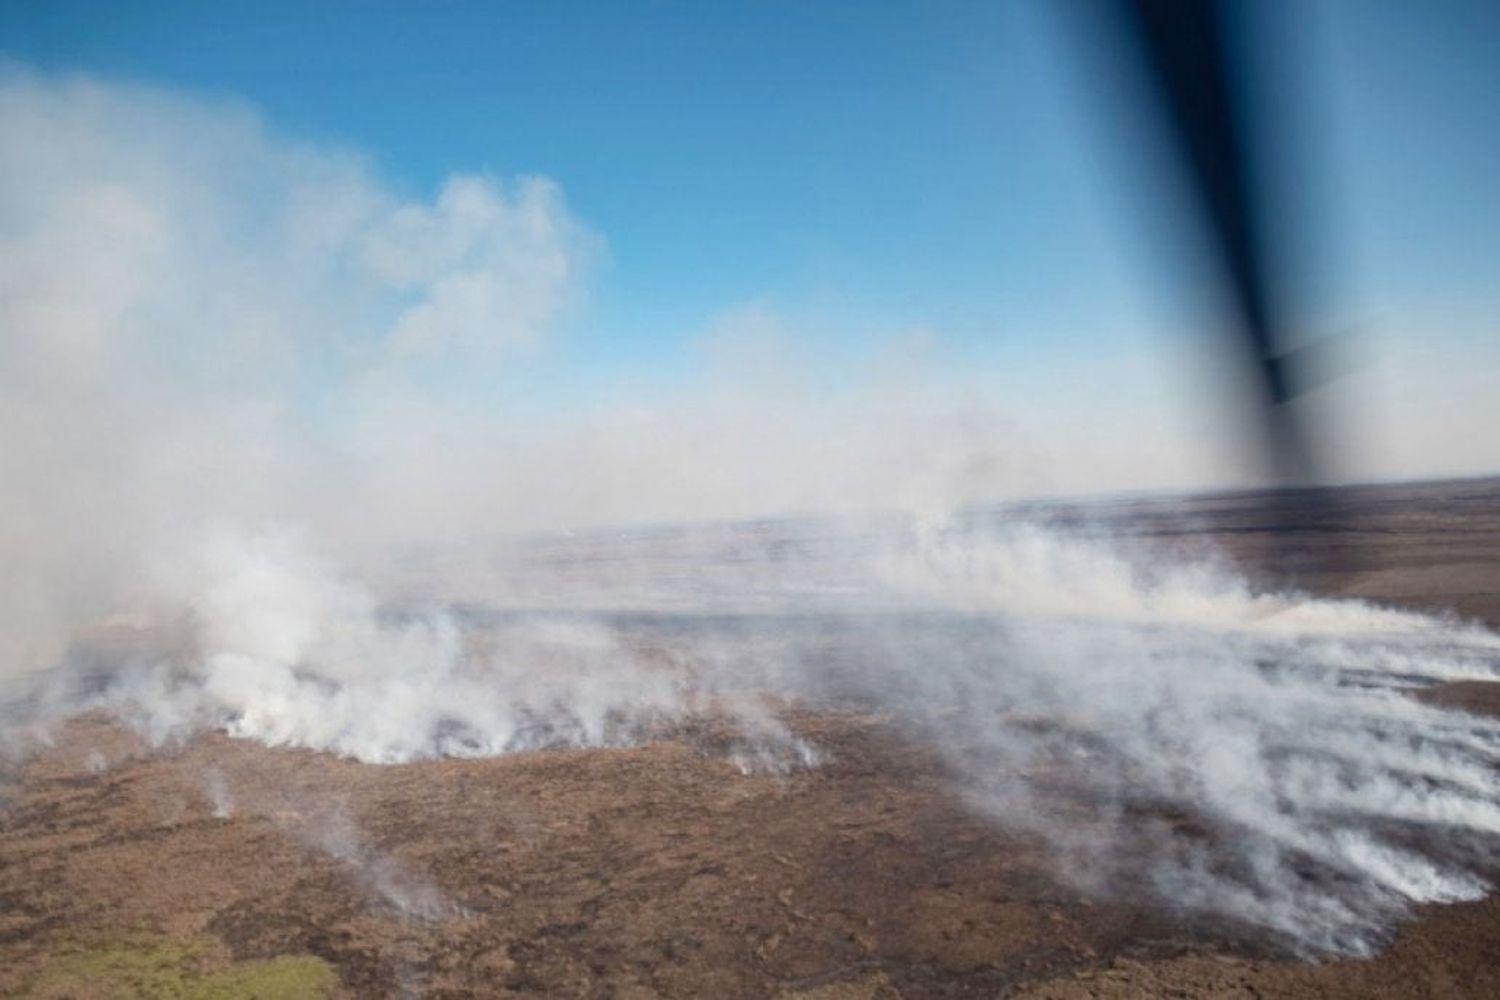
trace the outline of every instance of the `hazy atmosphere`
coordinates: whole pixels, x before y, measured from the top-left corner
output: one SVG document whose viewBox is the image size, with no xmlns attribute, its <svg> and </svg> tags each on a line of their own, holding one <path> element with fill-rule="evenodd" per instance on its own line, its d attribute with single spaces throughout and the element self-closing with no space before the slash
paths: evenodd
<svg viewBox="0 0 1500 1000">
<path fill-rule="evenodd" d="M 1090 46 L 1077 3 L 247 5 L 15 3 L 0 7 L 0 638 L 0 833 L 10 853 L 0 912 L 21 996 L 156 995 L 138 976 L 121 928 L 175 942 L 186 977 L 245 976 L 244 996 L 684 995 L 881 996 L 989 995 L 1064 979 L 1107 961 L 1229 955 L 1275 977 L 1383 954 L 1438 904 L 1475 905 L 1492 944 L 1500 812 L 1500 727 L 1484 694 L 1500 676 L 1494 473 L 1500 472 L 1500 224 L 1499 15 L 1485 3 L 1417 7 L 1321 2 L 1227 5 L 1280 139 L 1260 204 L 1292 351 L 1310 344 L 1333 377 L 1283 405 L 1310 433 L 1320 491 L 1232 492 L 1278 485 L 1245 429 L 1258 402 L 1229 357 L 1206 236 L 1182 218 L 1142 90 Z M 690 844 L 766 844 L 694 872 L 755 887 L 612 891 L 678 854 L 612 838 L 656 835 L 666 808 Z M 166 902 L 118 899 L 118 872 L 268 852 L 264 875 Z M 741 892 L 778 913 L 751 932 L 701 916 Z M 887 928 L 876 899 L 973 892 Z M 579 859 L 583 881 L 520 885 L 532 857 Z M 728 928 L 689 959 L 657 919 Z M 1055 954 L 994 929 L 1043 919 L 1064 925 Z M 806 839 L 853 830 L 857 861 L 819 861 Z M 629 904 L 623 931 L 596 915 Z M 575 915 L 576 885 L 603 885 Z"/>
</svg>

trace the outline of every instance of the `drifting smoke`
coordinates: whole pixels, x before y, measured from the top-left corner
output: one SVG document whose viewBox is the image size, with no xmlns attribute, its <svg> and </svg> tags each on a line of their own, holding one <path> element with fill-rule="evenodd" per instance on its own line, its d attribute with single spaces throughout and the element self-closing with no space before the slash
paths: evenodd
<svg viewBox="0 0 1500 1000">
<path fill-rule="evenodd" d="M 436 887 L 412 875 L 395 858 L 372 848 L 364 842 L 352 820 L 342 811 L 318 804 L 305 811 L 285 811 L 278 817 L 281 824 L 310 846 L 351 869 L 359 883 L 377 899 L 405 917 L 423 921 L 437 921 L 459 912 Z"/>
<path fill-rule="evenodd" d="M 1008 824 L 1031 825 L 1050 838 L 1079 882 L 1146 888 L 1166 901 L 1265 927 L 1309 952 L 1365 953 L 1410 903 L 1478 898 L 1488 888 L 1480 872 L 1492 864 L 1500 814 L 1496 773 L 1500 726 L 1423 706 L 1410 693 L 1442 680 L 1496 679 L 1500 642 L 1487 632 L 1348 601 L 1296 600 L 1252 593 L 1232 579 L 1201 569 L 1144 568 L 1091 544 L 1024 529 L 986 543 L 965 535 L 942 540 L 922 558 L 915 579 L 953 601 L 959 583 L 965 609 L 990 608 L 998 618 L 969 625 L 971 646 L 960 652 L 948 638 L 901 637 L 879 682 L 898 703 L 948 711 L 919 725 L 951 755 L 974 802 Z M 937 670 L 901 671 L 896 660 L 942 664 Z"/>
<path fill-rule="evenodd" d="M 222 771 L 212 767 L 204 776 L 204 792 L 211 806 L 213 817 L 219 819 L 228 819 L 234 815 L 234 800 Z"/>
<path fill-rule="evenodd" d="M 329 750 L 380 763 L 443 755 L 489 755 L 539 747 L 628 745 L 696 714 L 726 715 L 740 732 L 733 754 L 748 768 L 817 766 L 819 750 L 800 741 L 780 719 L 784 705 L 872 704 L 948 759 L 960 791 L 1001 824 L 1038 831 L 1056 847 L 1062 870 L 1088 889 L 1153 894 L 1164 902 L 1261 928 L 1306 952 L 1367 953 L 1413 904 L 1482 896 L 1500 828 L 1500 724 L 1420 704 L 1411 694 L 1440 681 L 1500 679 L 1500 639 L 1480 629 L 1363 604 L 1259 594 L 1213 569 L 1137 563 L 1101 544 L 1025 523 L 942 528 L 825 522 L 652 532 L 551 542 L 520 563 L 531 594 L 548 594 L 548 608 L 384 609 L 350 583 L 329 578 L 294 547 L 269 540 L 217 552 L 176 648 L 137 641 L 128 656 L 95 648 L 50 675 L 26 704 L 34 718 L 105 707 L 161 740 L 215 727 L 249 739 Z M 632 567 L 616 590 L 587 567 Z"/>
<path fill-rule="evenodd" d="M 1006 521 L 856 519 L 512 537 L 522 527 L 811 507 L 912 506 L 935 510 L 998 491 L 1011 474 L 1000 419 L 933 407 L 921 391 L 875 405 L 856 394 L 833 408 L 735 396 L 688 432 L 662 414 L 630 409 L 559 432 L 515 433 L 474 400 L 473 378 L 540 342 L 567 314 L 597 243 L 544 179 L 451 178 L 430 204 L 397 198 L 359 159 L 282 140 L 246 112 L 143 90 L 10 74 L 0 86 L 0 129 L 12 140 L 0 165 L 0 550 L 8 570 L 0 618 L 0 668 L 7 741 L 16 743 L 79 710 L 108 709 L 160 742 L 210 729 L 379 762 L 637 742 L 703 713 L 731 719 L 744 768 L 816 766 L 820 755 L 784 722 L 787 704 L 874 703 L 944 755 L 976 809 L 1047 836 L 1075 879 L 1103 890 L 1124 887 L 1270 931 L 1308 952 L 1364 953 L 1414 904 L 1481 895 L 1500 825 L 1500 726 L 1415 701 L 1410 690 L 1445 679 L 1495 679 L 1500 641 L 1483 630 L 1349 602 L 1260 594 L 1213 568 L 1164 565 L 1064 531 Z M 310 843 L 359 867 L 375 895 L 418 917 L 445 913 L 443 900 L 367 848 L 337 816 L 307 826 Z M 221 777 L 205 788 L 218 816 L 235 808 Z"/>
</svg>

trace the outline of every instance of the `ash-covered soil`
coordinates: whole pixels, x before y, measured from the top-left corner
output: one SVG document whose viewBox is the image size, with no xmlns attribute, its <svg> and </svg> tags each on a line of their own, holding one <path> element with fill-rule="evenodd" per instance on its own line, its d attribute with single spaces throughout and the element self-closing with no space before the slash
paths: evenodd
<svg viewBox="0 0 1500 1000">
<path fill-rule="evenodd" d="M 968 807 L 935 755 L 908 741 L 886 716 L 854 706 L 789 710 L 790 726 L 825 756 L 818 767 L 743 774 L 727 751 L 732 736 L 713 718 L 675 726 L 639 748 L 534 751 L 487 759 L 376 765 L 208 735 L 177 747 L 151 749 L 127 728 L 95 715 L 58 729 L 55 745 L 14 765 L 0 790 L 0 995 L 28 995 L 324 995 L 328 981 L 315 975 L 204 986 L 225 970 L 267 969 L 267 959 L 310 956 L 328 964 L 338 996 L 859 997 L 1500 997 L 1500 900 L 1427 908 L 1377 958 L 1309 963 L 1278 953 L 1275 944 L 1127 892 L 1086 894 L 1061 873 L 1045 842 L 1001 828 Z M 1144 501 L 1054 514 L 1088 520 L 1148 545 L 1190 549 L 1212 544 L 1267 580 L 1292 574 L 1317 591 L 1455 612 L 1500 627 L 1500 481 L 1472 481 L 1294 495 Z M 1496 686 L 1471 681 L 1421 692 L 1429 701 L 1500 715 Z M 134 950 L 149 959 L 87 961 L 88 955 Z M 1089 802 L 1077 803 L 1077 824 L 1090 824 Z"/>
</svg>

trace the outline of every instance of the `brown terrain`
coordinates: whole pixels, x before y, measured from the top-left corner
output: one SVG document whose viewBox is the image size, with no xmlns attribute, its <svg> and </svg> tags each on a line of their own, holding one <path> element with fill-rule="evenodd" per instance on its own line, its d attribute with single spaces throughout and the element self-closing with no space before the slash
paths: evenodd
<svg viewBox="0 0 1500 1000">
<path fill-rule="evenodd" d="M 881 714 L 802 708 L 791 711 L 792 727 L 828 753 L 824 765 L 785 774 L 743 774 L 725 757 L 716 721 L 692 722 L 634 749 L 530 751 L 497 758 L 377 765 L 206 735 L 185 745 L 152 750 L 130 731 L 102 717 L 81 717 L 57 731 L 54 744 L 14 765 L 0 793 L 0 994 L 46 996 L 469 996 L 910 998 L 931 997 L 1500 997 L 1500 898 L 1423 910 L 1375 959 L 1312 962 L 1144 900 L 1087 896 L 1057 877 L 1045 845 L 974 814 L 950 788 L 939 760 L 903 739 Z M 1210 543 L 1264 579 L 1291 575 L 1314 590 L 1450 612 L 1500 627 L 1500 481 L 1464 481 L 1307 494 L 1137 501 L 1089 509 L 1086 516 L 1149 545 L 1188 549 Z M 1500 692 L 1473 682 L 1423 692 L 1431 700 L 1500 715 Z"/>
</svg>

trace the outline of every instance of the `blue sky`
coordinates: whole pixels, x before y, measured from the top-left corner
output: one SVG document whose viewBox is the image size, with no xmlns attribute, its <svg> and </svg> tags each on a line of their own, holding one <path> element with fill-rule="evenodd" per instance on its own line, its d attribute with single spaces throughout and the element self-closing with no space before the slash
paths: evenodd
<svg viewBox="0 0 1500 1000">
<path fill-rule="evenodd" d="M 1126 112 L 1115 87 L 1094 88 L 1064 18 L 1044 3 L 262 3 L 5 3 L 0 23 L 4 54 L 45 71 L 76 71 L 249 101 L 282 131 L 363 151 L 397 187 L 423 198 L 451 171 L 546 175 L 562 185 L 572 211 L 605 239 L 608 256 L 591 280 L 589 301 L 555 351 L 532 363 L 536 384 L 582 389 L 687 377 L 703 362 L 694 346 L 722 311 L 758 301 L 790 318 L 791 329 L 820 331 L 817 350 L 834 366 L 872 342 L 921 328 L 955 370 L 1002 370 L 1040 394 L 1075 377 L 1075 366 L 1124 362 L 1192 325 L 1169 306 L 1180 274 L 1162 264 L 1160 204 L 1116 126 Z M 1306 80 L 1318 169 L 1304 198 L 1313 252 L 1299 276 L 1313 288 L 1314 325 L 1382 324 L 1390 337 L 1456 345 L 1494 335 L 1500 249 L 1500 59 L 1500 7 L 1477 0 L 1440 6 L 1326 0 L 1304 6 L 1308 62 L 1278 68 L 1278 79 Z M 1153 391 L 1122 378 L 1121 394 Z"/>
<path fill-rule="evenodd" d="M 595 320 L 620 332 L 609 343 L 638 358 L 728 304 L 769 296 L 784 302 L 836 300 L 836 307 L 887 326 L 935 322 L 962 332 L 1004 320 L 1077 283 L 1074 272 L 1094 235 L 1058 178 L 1069 173 L 1069 150 L 1056 148 L 1052 80 L 1024 11 L 969 5 L 935 13 L 914 6 L 714 4 L 452 4 L 328 6 L 321 13 L 257 4 L 118 5 L 101 15 L 43 3 L 8 29 L 13 51 L 47 68 L 80 68 L 249 98 L 283 128 L 367 149 L 396 180 L 424 190 L 455 169 L 545 174 L 562 184 L 574 209 L 609 241 L 610 263 L 597 286 Z"/>
</svg>

